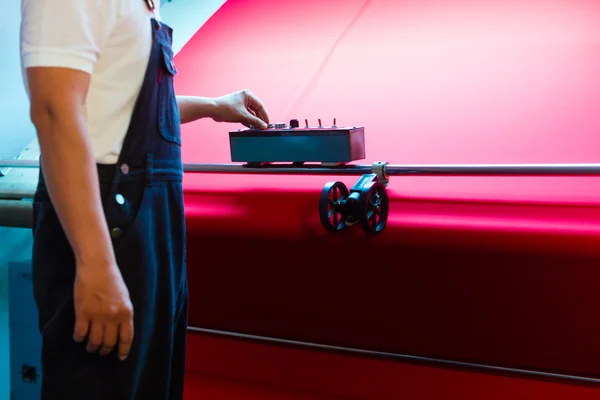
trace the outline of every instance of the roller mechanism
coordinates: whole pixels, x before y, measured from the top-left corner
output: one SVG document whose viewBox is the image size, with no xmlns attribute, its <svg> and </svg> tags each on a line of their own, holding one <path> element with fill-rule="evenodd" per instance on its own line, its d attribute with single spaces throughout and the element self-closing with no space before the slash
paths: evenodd
<svg viewBox="0 0 600 400">
<path fill-rule="evenodd" d="M 378 235 L 385 229 L 389 212 L 389 201 L 385 185 L 381 183 L 377 173 L 363 175 L 355 185 L 349 190 L 343 182 L 336 181 L 327 183 L 322 191 L 319 204 L 319 214 L 322 225 L 328 232 L 339 232 L 352 225 L 359 224 L 368 235 Z"/>
</svg>

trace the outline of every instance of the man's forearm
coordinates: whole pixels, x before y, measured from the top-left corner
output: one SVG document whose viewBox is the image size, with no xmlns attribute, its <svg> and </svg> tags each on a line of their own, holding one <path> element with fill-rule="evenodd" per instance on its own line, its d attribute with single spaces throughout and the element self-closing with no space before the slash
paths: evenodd
<svg viewBox="0 0 600 400">
<path fill-rule="evenodd" d="M 189 96 L 177 96 L 177 102 L 180 113 L 181 124 L 183 124 L 204 118 L 213 118 L 217 107 L 216 99 L 212 98 Z"/>
<path fill-rule="evenodd" d="M 114 262 L 114 254 L 110 237 L 102 206 L 96 165 L 91 145 L 82 113 L 74 113 L 63 110 L 54 110 L 50 108 L 32 109 L 32 118 L 37 130 L 42 156 L 42 164 L 46 185 L 54 207 L 73 250 L 78 266 Z"/>
</svg>

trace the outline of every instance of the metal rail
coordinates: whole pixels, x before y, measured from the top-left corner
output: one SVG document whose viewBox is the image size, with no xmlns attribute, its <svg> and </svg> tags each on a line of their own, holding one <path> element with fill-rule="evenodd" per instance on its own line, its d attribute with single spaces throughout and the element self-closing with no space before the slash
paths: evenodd
<svg viewBox="0 0 600 400">
<path fill-rule="evenodd" d="M 384 163 L 383 169 L 386 174 L 391 176 L 395 175 L 458 176 L 580 176 L 586 175 L 600 176 L 600 163 L 576 164 L 443 164 L 405 165 Z M 374 165 L 362 164 L 352 164 L 336 166 L 325 166 L 318 164 L 304 164 L 300 165 L 284 164 L 276 164 L 257 166 L 250 166 L 243 164 L 205 164 L 189 163 L 184 165 L 184 171 L 193 173 L 228 174 L 258 174 L 281 175 L 342 175 L 357 176 L 373 172 Z M 0 161 L 0 168 L 39 168 L 39 161 L 25 160 Z"/>
<path fill-rule="evenodd" d="M 184 170 L 189 173 L 225 174 L 303 175 L 356 176 L 373 173 L 386 180 L 388 176 L 541 176 L 600 176 L 600 164 L 492 164 L 438 165 L 401 165 L 379 162 L 372 165 L 365 164 L 329 166 L 318 164 L 272 164 L 253 166 L 242 164 L 184 164 Z M 4 199 L 0 205 L 0 226 L 31 226 L 30 217 L 31 203 L 20 204 L 22 199 L 31 199 L 35 191 L 35 185 L 28 187 L 21 185 L 18 187 L 0 188 L 0 199 Z M 39 162 L 35 160 L 0 160 L 0 168 L 39 168 Z"/>
</svg>

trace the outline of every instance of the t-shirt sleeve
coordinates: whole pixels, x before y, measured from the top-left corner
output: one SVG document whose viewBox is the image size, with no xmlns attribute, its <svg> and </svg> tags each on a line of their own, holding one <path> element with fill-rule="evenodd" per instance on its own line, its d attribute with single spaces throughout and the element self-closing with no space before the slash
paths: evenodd
<svg viewBox="0 0 600 400">
<path fill-rule="evenodd" d="M 111 29 L 110 6 L 111 1 L 87 0 L 22 0 L 21 41 L 21 58 L 23 68 L 38 67 L 62 67 L 80 70 L 91 74 L 100 54 L 100 50 L 108 37 Z"/>
</svg>

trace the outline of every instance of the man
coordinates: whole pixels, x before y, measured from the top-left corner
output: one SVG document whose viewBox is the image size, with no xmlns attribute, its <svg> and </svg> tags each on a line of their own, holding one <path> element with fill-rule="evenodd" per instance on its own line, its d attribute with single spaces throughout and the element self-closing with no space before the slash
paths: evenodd
<svg viewBox="0 0 600 400">
<path fill-rule="evenodd" d="M 159 4 L 146 0 L 22 0 L 21 50 L 25 81 L 31 103 L 31 114 L 42 152 L 40 179 L 34 202 L 34 235 L 33 258 L 34 288 L 43 339 L 42 358 L 43 373 L 42 399 L 157 399 L 182 399 L 187 318 L 187 283 L 185 271 L 185 228 L 183 208 L 180 124 L 207 117 L 224 122 L 238 122 L 266 129 L 268 115 L 260 100 L 246 90 L 218 98 L 176 97 L 172 86 L 176 72 L 171 45 L 171 29 L 159 20 Z"/>
</svg>

